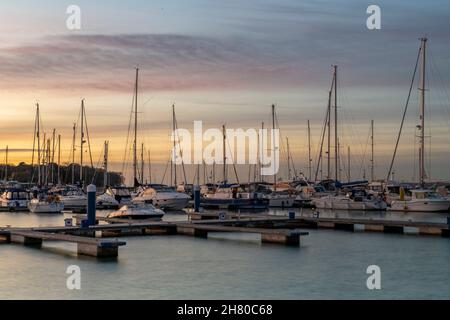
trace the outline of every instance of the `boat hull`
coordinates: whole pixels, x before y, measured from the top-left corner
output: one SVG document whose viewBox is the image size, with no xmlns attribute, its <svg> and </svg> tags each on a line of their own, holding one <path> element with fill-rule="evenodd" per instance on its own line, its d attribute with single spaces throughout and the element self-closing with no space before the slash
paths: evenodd
<svg viewBox="0 0 450 320">
<path fill-rule="evenodd" d="M 391 202 L 391 206 L 388 210 L 394 211 L 417 212 L 450 212 L 450 200 L 442 200 L 437 200 L 407 200 L 403 201 L 399 200 L 395 200 Z"/>
</svg>

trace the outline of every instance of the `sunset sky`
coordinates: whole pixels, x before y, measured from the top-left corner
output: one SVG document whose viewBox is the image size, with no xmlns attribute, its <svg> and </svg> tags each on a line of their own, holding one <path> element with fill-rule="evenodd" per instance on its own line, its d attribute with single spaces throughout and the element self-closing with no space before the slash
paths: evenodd
<svg viewBox="0 0 450 320">
<path fill-rule="evenodd" d="M 262 121 L 270 123 L 270 105 L 275 102 L 282 136 L 288 136 L 297 170 L 306 172 L 307 162 L 306 120 L 311 120 L 314 161 L 316 156 L 334 64 L 338 64 L 339 130 L 343 161 L 349 145 L 351 145 L 353 178 L 361 178 L 363 167 L 368 168 L 370 148 L 368 142 L 370 119 L 375 121 L 376 178 L 385 178 L 398 130 L 421 37 L 428 36 L 427 67 L 427 135 L 431 135 L 431 161 L 427 150 L 427 168 L 431 179 L 450 179 L 450 26 L 448 1 L 344 1 L 251 0 L 247 1 L 166 0 L 162 1 L 49 1 L 3 1 L 0 5 L 0 106 L 2 111 L 0 119 L 0 163 L 4 162 L 4 147 L 10 146 L 10 163 L 30 162 L 33 137 L 35 102 L 40 102 L 44 130 L 49 134 L 54 127 L 62 135 L 63 161 L 69 161 L 73 122 L 77 120 L 81 98 L 85 99 L 95 165 L 99 161 L 104 140 L 110 140 L 112 169 L 121 170 L 133 94 L 135 66 L 140 68 L 139 121 L 140 139 L 151 151 L 155 177 L 159 177 L 169 156 L 171 121 L 171 105 L 175 102 L 179 127 L 192 129 L 194 120 L 203 120 L 205 127 L 219 127 L 224 123 L 231 128 L 258 128 Z M 395 169 L 397 179 L 413 179 L 415 155 L 414 131 L 418 120 L 418 91 L 415 84 Z M 81 7 L 81 30 L 75 31 L 66 29 L 66 8 L 72 3 Z M 381 7 L 381 30 L 368 30 L 366 7 L 375 3 Z M 241 180 L 246 180 L 246 169 L 240 168 Z"/>
</svg>

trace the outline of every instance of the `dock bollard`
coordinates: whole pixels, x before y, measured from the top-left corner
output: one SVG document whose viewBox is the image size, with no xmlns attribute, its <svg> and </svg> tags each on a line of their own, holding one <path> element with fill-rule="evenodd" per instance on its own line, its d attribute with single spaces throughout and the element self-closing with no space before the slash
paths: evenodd
<svg viewBox="0 0 450 320">
<path fill-rule="evenodd" d="M 91 184 L 87 186 L 87 216 L 88 224 L 89 226 L 94 225 L 95 225 L 96 217 L 96 186 L 92 184 Z"/>
<path fill-rule="evenodd" d="M 200 188 L 197 184 L 194 188 L 194 212 L 197 212 L 198 214 L 200 207 Z"/>
<path fill-rule="evenodd" d="M 289 220 L 291 220 L 295 219 L 295 212 L 291 211 L 290 213 L 289 211 Z"/>
</svg>

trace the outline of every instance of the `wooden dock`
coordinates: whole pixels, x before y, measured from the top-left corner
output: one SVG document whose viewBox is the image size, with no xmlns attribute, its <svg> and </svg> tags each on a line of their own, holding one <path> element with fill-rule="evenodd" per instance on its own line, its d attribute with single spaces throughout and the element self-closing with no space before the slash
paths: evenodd
<svg viewBox="0 0 450 320">
<path fill-rule="evenodd" d="M 198 214 L 190 221 L 119 220 L 109 221 L 115 223 L 105 223 L 106 219 L 98 216 L 97 220 L 102 223 L 83 228 L 77 225 L 64 227 L 8 228 L 0 229 L 0 243 L 18 243 L 26 245 L 40 247 L 43 241 L 61 241 L 77 243 L 77 253 L 98 257 L 117 257 L 119 246 L 124 246 L 126 242 L 104 238 L 129 236 L 170 235 L 182 235 L 207 238 L 209 233 L 256 233 L 261 235 L 261 242 L 290 246 L 300 246 L 301 237 L 309 234 L 299 229 L 325 229 L 342 230 L 354 232 L 376 232 L 439 236 L 450 237 L 449 225 L 442 223 L 374 219 L 366 218 L 338 218 L 311 216 L 293 216 L 289 217 L 278 215 L 243 215 L 232 213 L 224 216 L 217 213 L 208 213 L 206 214 Z M 80 221 L 87 217 L 84 215 L 77 215 L 73 217 Z"/>
<path fill-rule="evenodd" d="M 100 257 L 118 257 L 118 247 L 126 244 L 125 242 L 116 240 L 98 239 L 73 235 L 62 233 L 53 233 L 38 231 L 33 231 L 29 230 L 25 231 L 17 230 L 10 231 L 10 237 L 9 241 L 12 243 L 17 243 L 29 246 L 34 246 L 41 247 L 43 240 L 60 241 L 71 242 L 77 244 L 77 253 L 79 254 Z"/>
</svg>

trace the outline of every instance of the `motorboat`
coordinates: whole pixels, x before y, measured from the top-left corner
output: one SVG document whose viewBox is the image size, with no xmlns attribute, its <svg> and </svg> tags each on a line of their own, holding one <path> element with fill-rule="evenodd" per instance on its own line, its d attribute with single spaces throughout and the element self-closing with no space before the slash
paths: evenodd
<svg viewBox="0 0 450 320">
<path fill-rule="evenodd" d="M 318 198 L 312 199 L 312 204 L 317 208 L 322 209 L 345 210 L 360 210 L 364 211 L 369 210 L 384 210 L 387 208 L 387 204 L 380 197 L 376 197 L 372 195 L 368 195 L 362 190 L 354 190 L 344 195 L 329 195 Z"/>
<path fill-rule="evenodd" d="M 191 199 L 191 197 L 187 194 L 175 191 L 175 189 L 161 184 L 152 184 L 143 189 L 132 201 L 132 203 L 147 203 L 152 204 L 156 207 L 160 208 L 164 210 L 175 211 L 184 209 L 188 204 Z"/>
<path fill-rule="evenodd" d="M 450 212 L 450 199 L 444 197 L 432 190 L 422 189 L 415 189 L 411 191 L 411 199 L 402 199 L 402 193 L 399 200 L 392 200 L 390 210 L 395 211 L 403 211 L 407 212 L 411 211 L 422 212 Z"/>
<path fill-rule="evenodd" d="M 103 194 L 98 195 L 96 199 L 96 208 L 101 210 L 104 209 L 118 209 L 119 207 L 119 203 L 114 197 L 107 193 L 103 193 Z"/>
<path fill-rule="evenodd" d="M 25 189 L 13 188 L 9 188 L 11 189 L 6 189 L 3 193 L 0 198 L 0 207 L 7 210 L 12 211 L 28 211 L 29 193 Z"/>
<path fill-rule="evenodd" d="M 64 203 L 60 201 L 59 196 L 51 195 L 46 196 L 48 197 L 42 198 L 44 197 L 34 198 L 28 202 L 28 209 L 33 213 L 61 213 L 64 209 Z"/>
<path fill-rule="evenodd" d="M 218 186 L 214 193 L 207 193 L 202 196 L 201 201 L 201 206 L 205 208 L 216 209 L 230 209 L 228 210 L 243 209 L 255 210 L 265 209 L 268 207 L 269 201 L 260 196 L 257 192 L 246 191 L 238 184 L 225 184 Z"/>
<path fill-rule="evenodd" d="M 108 187 L 104 193 L 112 197 L 118 202 L 120 207 L 121 206 L 131 204 L 132 200 L 131 188 L 130 188 L 123 186 L 117 186 L 113 187 Z"/>
<path fill-rule="evenodd" d="M 152 204 L 130 204 L 121 207 L 116 211 L 110 213 L 105 217 L 108 219 L 127 219 L 131 220 L 148 219 L 161 219 L 165 214 L 163 210 L 155 208 Z"/>
</svg>

